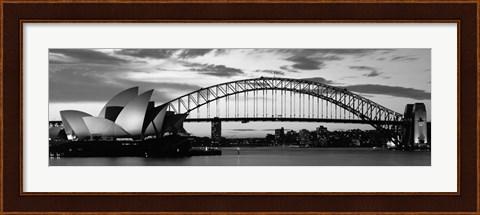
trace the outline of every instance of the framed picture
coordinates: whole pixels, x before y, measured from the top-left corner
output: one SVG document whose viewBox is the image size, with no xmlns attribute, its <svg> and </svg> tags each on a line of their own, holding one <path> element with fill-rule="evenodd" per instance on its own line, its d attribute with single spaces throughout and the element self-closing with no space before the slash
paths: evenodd
<svg viewBox="0 0 480 215">
<path fill-rule="evenodd" d="M 424 212 L 445 214 L 457 212 L 480 213 L 478 185 L 478 26 L 479 2 L 341 2 L 187 2 L 136 2 L 123 1 L 101 2 L 54 2 L 4 1 L 2 5 L 2 96 L 1 213 L 153 213 L 306 213 L 389 213 Z"/>
</svg>

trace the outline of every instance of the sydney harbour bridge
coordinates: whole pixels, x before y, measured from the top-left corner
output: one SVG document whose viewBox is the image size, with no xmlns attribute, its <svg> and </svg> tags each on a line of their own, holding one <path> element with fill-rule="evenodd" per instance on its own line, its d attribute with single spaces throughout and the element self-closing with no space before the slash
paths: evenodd
<svg viewBox="0 0 480 215">
<path fill-rule="evenodd" d="M 252 79 L 238 80 L 206 87 L 184 95 L 168 102 L 168 109 L 178 114 L 187 112 L 189 115 L 185 122 L 204 122 L 215 121 L 220 122 L 237 121 L 245 123 L 253 121 L 314 122 L 339 123 L 368 124 L 385 134 L 396 145 L 404 146 L 405 136 L 413 136 L 406 131 L 406 127 L 412 127 L 413 115 L 408 117 L 387 108 L 364 97 L 351 92 L 344 88 L 331 86 L 326 84 L 308 80 L 272 77 L 261 77 Z"/>
</svg>

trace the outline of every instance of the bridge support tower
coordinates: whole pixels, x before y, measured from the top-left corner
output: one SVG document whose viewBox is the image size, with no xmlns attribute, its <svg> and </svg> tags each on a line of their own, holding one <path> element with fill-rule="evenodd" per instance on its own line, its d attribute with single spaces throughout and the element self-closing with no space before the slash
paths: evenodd
<svg viewBox="0 0 480 215">
<path fill-rule="evenodd" d="M 212 124 L 211 131 L 211 139 L 213 144 L 219 144 L 221 140 L 221 120 L 217 117 L 215 117 L 212 121 L 211 126 Z"/>
<path fill-rule="evenodd" d="M 429 147 L 430 141 L 429 143 L 428 130 L 427 115 L 425 105 L 424 103 L 417 103 L 413 104 L 407 104 L 405 108 L 404 117 L 404 123 L 403 134 L 402 140 L 404 148 L 408 150 L 418 148 L 424 148 Z"/>
</svg>

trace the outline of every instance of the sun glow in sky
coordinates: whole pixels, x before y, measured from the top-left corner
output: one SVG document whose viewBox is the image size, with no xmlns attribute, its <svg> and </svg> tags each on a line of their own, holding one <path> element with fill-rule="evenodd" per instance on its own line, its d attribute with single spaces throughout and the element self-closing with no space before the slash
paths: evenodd
<svg viewBox="0 0 480 215">
<path fill-rule="evenodd" d="M 60 120 L 59 110 L 79 110 L 96 116 L 109 99 L 125 89 L 136 86 L 140 86 L 140 93 L 150 89 L 154 89 L 152 100 L 159 105 L 200 88 L 235 80 L 274 76 L 287 78 L 306 79 L 348 89 L 386 107 L 402 114 L 407 103 L 424 102 L 427 108 L 428 118 L 430 122 L 431 95 L 431 49 L 426 49 L 49 49 L 49 120 Z M 295 130 L 303 128 L 314 129 L 320 123 L 223 123 L 223 134 L 228 137 L 263 136 L 267 133 L 272 133 L 272 129 L 283 127 Z M 185 129 L 196 136 L 210 136 L 210 125 L 203 123 L 185 123 Z M 365 125 L 328 124 L 328 130 L 356 128 L 372 129 Z"/>
</svg>

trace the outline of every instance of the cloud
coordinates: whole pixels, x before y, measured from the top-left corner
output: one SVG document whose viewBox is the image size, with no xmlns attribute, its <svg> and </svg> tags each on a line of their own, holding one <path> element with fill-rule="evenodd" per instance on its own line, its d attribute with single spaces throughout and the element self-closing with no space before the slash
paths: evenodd
<svg viewBox="0 0 480 215">
<path fill-rule="evenodd" d="M 324 61 L 338 61 L 343 59 L 343 57 L 340 57 L 336 55 L 328 55 L 330 56 L 318 57 L 314 58 L 317 60 Z"/>
<path fill-rule="evenodd" d="M 369 77 L 375 77 L 380 75 L 381 74 L 383 73 L 379 72 L 378 71 L 376 68 L 367 66 L 351 66 L 348 68 L 360 71 L 367 71 L 370 73 L 364 74 L 364 76 Z"/>
<path fill-rule="evenodd" d="M 226 129 L 224 130 L 238 131 L 258 131 L 258 129 Z"/>
<path fill-rule="evenodd" d="M 390 60 L 388 61 L 397 62 L 410 61 L 414 61 L 418 59 L 419 58 L 414 57 L 404 56 L 393 56 L 389 58 L 384 57 L 380 57 L 375 60 L 383 61 Z"/>
<path fill-rule="evenodd" d="M 130 61 L 116 57 L 115 57 L 99 51 L 88 49 L 49 49 L 49 63 L 52 64 L 71 63 L 94 64 L 114 64 L 127 63 Z"/>
<path fill-rule="evenodd" d="M 269 74 L 274 75 L 274 74 L 277 75 L 285 75 L 285 72 L 276 70 L 256 70 L 252 72 L 260 72 Z"/>
<path fill-rule="evenodd" d="M 378 71 L 375 68 L 367 66 L 351 66 L 348 68 L 360 71 Z"/>
<path fill-rule="evenodd" d="M 275 131 L 275 129 L 249 129 L 243 128 L 239 128 L 237 129 L 223 129 L 226 130 L 239 132 L 252 131 Z M 286 129 L 284 130 L 289 130 L 287 129 Z"/>
<path fill-rule="evenodd" d="M 76 64 L 78 60 L 79 59 L 69 57 L 62 54 L 60 54 L 49 52 L 48 58 L 49 60 L 49 65 L 52 66 L 50 65 L 68 64 Z"/>
<path fill-rule="evenodd" d="M 354 92 L 361 93 L 369 94 L 386 95 L 397 97 L 409 98 L 417 100 L 431 100 L 431 94 L 423 90 L 416 89 L 412 88 L 408 88 L 397 86 L 378 85 L 374 84 L 366 84 L 364 85 L 355 85 L 345 86 L 344 88 Z"/>
<path fill-rule="evenodd" d="M 353 79 L 359 78 L 361 76 L 344 76 L 340 78 L 340 80 Z"/>
<path fill-rule="evenodd" d="M 320 83 L 327 84 L 334 84 L 335 82 L 326 79 L 321 77 L 314 77 L 310 78 L 306 78 L 301 80 L 306 80 Z"/>
<path fill-rule="evenodd" d="M 168 101 L 171 101 L 173 99 L 172 95 L 168 92 L 155 90 L 154 91 L 151 97 L 151 101 L 155 101 L 155 106 L 161 105 Z M 140 93 L 142 93 L 141 91 Z"/>
<path fill-rule="evenodd" d="M 373 71 L 367 74 L 364 74 L 364 76 L 369 77 L 375 77 L 381 75 L 379 74 L 383 74 L 382 73 L 375 71 Z"/>
<path fill-rule="evenodd" d="M 179 61 L 179 64 L 180 62 L 182 66 L 186 67 L 186 69 L 166 69 L 157 67 L 155 70 L 162 71 L 166 71 L 187 72 L 198 72 L 196 73 L 207 75 L 221 77 L 231 77 L 239 75 L 246 74 L 240 69 L 235 68 L 224 66 L 226 65 L 204 64 L 199 63 L 184 61 Z"/>
<path fill-rule="evenodd" d="M 404 56 L 395 56 L 391 58 L 390 61 L 395 61 L 399 62 L 406 61 L 413 61 L 418 59 L 419 58 Z"/>
<path fill-rule="evenodd" d="M 184 49 L 180 50 L 178 57 L 184 59 L 193 58 L 197 57 L 202 56 L 214 50 L 212 49 Z"/>
<path fill-rule="evenodd" d="M 143 58 L 160 59 L 164 59 L 169 58 L 178 51 L 180 50 L 178 49 L 123 49 L 113 52 L 116 54 L 129 56 L 134 57 Z"/>
<path fill-rule="evenodd" d="M 230 49 L 215 49 L 214 54 L 215 56 L 219 56 L 227 54 L 232 50 Z"/>
<path fill-rule="evenodd" d="M 298 73 L 300 71 L 290 68 L 289 66 L 285 65 L 280 67 L 279 68 L 288 72 L 294 73 Z"/>
<path fill-rule="evenodd" d="M 387 49 L 323 49 L 325 53 L 326 52 L 331 54 L 350 55 L 362 55 L 371 54 L 376 52 L 381 51 L 385 53 L 392 51 L 393 50 Z"/>
<path fill-rule="evenodd" d="M 226 52 L 210 49 L 123 49 L 121 50 L 115 51 L 115 54 L 124 55 L 134 57 L 142 58 L 161 59 L 166 59 L 174 57 L 177 57 L 181 59 L 188 59 L 203 56 L 213 51 L 215 51 L 216 56 Z"/>
<path fill-rule="evenodd" d="M 125 79 L 119 81 L 123 84 L 121 85 L 131 86 L 135 85 L 136 86 L 141 86 L 141 88 L 150 89 L 157 89 L 161 91 L 179 92 L 182 94 L 186 94 L 199 89 L 201 88 L 200 86 L 196 85 L 181 83 L 167 82 L 157 82 L 137 81 L 129 79 Z"/>
<path fill-rule="evenodd" d="M 199 86 L 189 84 L 168 82 L 151 82 L 134 80 L 126 76 L 132 72 L 118 71 L 96 71 L 96 67 L 70 66 L 55 68 L 50 68 L 49 81 L 49 102 L 105 102 L 113 96 L 122 91 L 130 87 L 139 86 L 142 90 L 153 89 L 160 92 L 155 94 L 151 97 L 159 102 L 165 102 L 180 94 L 185 94 L 200 88 Z"/>
<path fill-rule="evenodd" d="M 191 63 L 184 63 L 184 66 L 189 67 L 191 68 L 185 71 L 193 71 L 197 72 L 201 74 L 214 76 L 221 77 L 231 77 L 244 74 L 244 72 L 240 69 L 228 67 L 224 65 L 207 64 Z"/>
<path fill-rule="evenodd" d="M 340 55 L 339 58 L 341 55 L 358 56 L 356 57 L 363 56 L 373 54 L 378 52 L 382 52 L 382 54 L 389 53 L 393 51 L 393 49 L 255 49 L 255 51 L 259 51 L 276 53 L 285 54 L 291 54 L 295 56 L 301 56 L 308 57 L 315 56 L 336 55 Z"/>
<path fill-rule="evenodd" d="M 78 102 L 105 101 L 110 95 L 123 89 L 119 86 L 106 84 L 106 80 L 97 74 L 93 74 L 79 68 L 73 68 L 67 67 L 54 72 L 54 74 L 50 73 L 49 78 L 49 102 Z M 125 89 L 129 88 L 125 85 Z"/>
<path fill-rule="evenodd" d="M 324 65 L 324 63 L 306 57 L 298 56 L 293 56 L 286 59 L 287 60 L 296 63 L 292 65 L 292 68 L 303 70 L 314 70 L 321 69 Z"/>
</svg>

